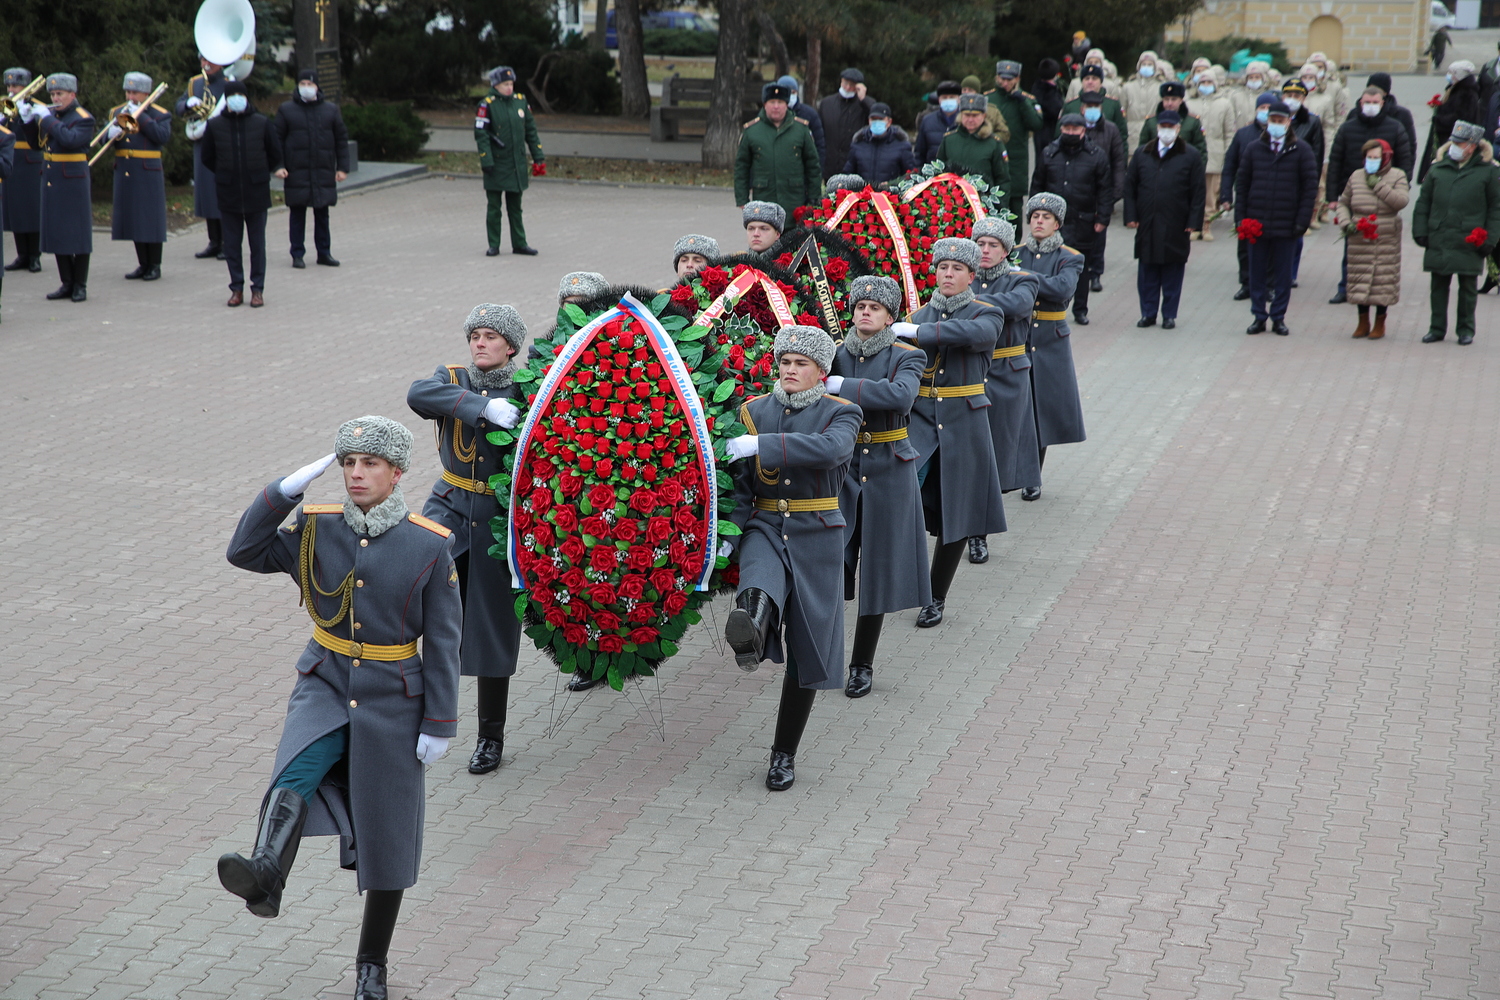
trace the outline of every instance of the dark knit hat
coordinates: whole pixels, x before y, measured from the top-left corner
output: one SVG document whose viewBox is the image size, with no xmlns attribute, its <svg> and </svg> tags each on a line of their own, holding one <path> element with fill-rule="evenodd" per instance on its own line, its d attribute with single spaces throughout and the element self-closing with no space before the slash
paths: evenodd
<svg viewBox="0 0 1500 1000">
<path fill-rule="evenodd" d="M 236 94 L 248 96 L 248 89 L 244 81 L 238 80 L 230 80 L 225 84 L 223 95 L 226 97 Z"/>
<path fill-rule="evenodd" d="M 1367 78 L 1367 86 L 1372 86 L 1377 87 L 1389 95 L 1392 87 L 1392 79 L 1391 74 L 1384 72 L 1374 72 Z"/>
<path fill-rule="evenodd" d="M 966 76 L 960 81 L 961 89 L 967 89 L 977 91 L 982 90 L 982 84 L 980 78 L 976 75 L 971 74 Z"/>
<path fill-rule="evenodd" d="M 1273 92 L 1266 92 L 1257 96 L 1255 103 L 1256 108 L 1269 105 L 1274 103 L 1278 103 L 1278 99 Z"/>
<path fill-rule="evenodd" d="M 308 81 L 316 84 L 319 80 L 316 68 L 305 68 L 300 70 L 296 78 L 297 83 Z"/>
<path fill-rule="evenodd" d="M 1043 57 L 1038 64 L 1038 75 L 1045 79 L 1049 79 L 1055 76 L 1061 72 L 1061 67 L 1057 60 L 1050 57 Z"/>
</svg>

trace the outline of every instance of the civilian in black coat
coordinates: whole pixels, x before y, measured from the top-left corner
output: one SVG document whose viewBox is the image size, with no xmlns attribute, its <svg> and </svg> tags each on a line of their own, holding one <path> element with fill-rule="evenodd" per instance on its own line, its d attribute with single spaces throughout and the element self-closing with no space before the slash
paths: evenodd
<svg viewBox="0 0 1500 1000">
<path fill-rule="evenodd" d="M 935 91 L 936 105 L 931 106 L 920 115 L 916 124 L 915 155 L 919 164 L 924 164 L 936 158 L 937 150 L 946 134 L 958 126 L 958 105 L 962 89 L 959 83 L 953 80 L 944 80 L 938 84 Z"/>
<path fill-rule="evenodd" d="M 1035 155 L 1038 160 L 1046 146 L 1057 133 L 1058 123 L 1066 103 L 1065 94 L 1066 87 L 1057 85 L 1061 69 L 1056 60 L 1044 56 L 1039 62 L 1037 76 L 1032 86 L 1032 95 L 1042 117 L 1043 127 L 1034 133 Z"/>
<path fill-rule="evenodd" d="M 332 257 L 328 209 L 337 203 L 337 184 L 346 179 L 350 169 L 347 133 L 339 108 L 323 99 L 317 83 L 315 70 L 307 69 L 299 73 L 296 96 L 280 106 L 273 124 L 284 159 L 277 176 L 284 179 L 285 202 L 290 210 L 289 233 L 290 249 L 294 268 L 304 268 L 306 217 L 307 208 L 312 207 L 314 216 L 314 240 L 318 265 L 338 266 L 339 262 Z"/>
<path fill-rule="evenodd" d="M 276 133 L 269 120 L 251 105 L 243 81 L 229 81 L 224 92 L 225 111 L 209 122 L 200 146 L 202 164 L 214 174 L 222 228 L 223 250 L 229 271 L 231 295 L 228 306 L 242 305 L 244 280 L 242 239 L 247 233 L 251 257 L 251 307 L 261 307 L 266 263 L 265 232 L 267 213 L 271 203 L 269 180 L 272 172 L 280 168 L 282 159 Z"/>
<path fill-rule="evenodd" d="M 859 93 L 865 79 L 859 70 L 850 68 L 841 73 L 839 90 L 824 98 L 817 109 L 823 124 L 826 147 L 822 165 L 824 180 L 839 172 L 839 168 L 846 160 L 854 135 L 865 127 L 874 102 Z"/>
<path fill-rule="evenodd" d="M 1453 81 L 1444 96 L 1443 102 L 1433 111 L 1427 144 L 1418 169 L 1418 183 L 1424 179 L 1438 150 L 1449 141 L 1454 124 L 1459 121 L 1480 124 L 1483 109 L 1480 104 L 1480 86 L 1472 63 L 1457 59 L 1449 67 L 1449 74 Z"/>
<path fill-rule="evenodd" d="M 1123 187 L 1125 225 L 1135 230 L 1135 257 L 1139 263 L 1137 283 L 1141 312 L 1140 328 L 1155 325 L 1159 303 L 1164 329 L 1174 328 L 1181 296 L 1185 266 L 1190 250 L 1190 233 L 1202 229 L 1206 191 L 1203 159 L 1196 149 L 1179 138 L 1175 127 L 1181 121 L 1175 112 L 1164 111 L 1158 118 L 1157 141 L 1138 148 L 1130 161 Z"/>
<path fill-rule="evenodd" d="M 1128 164 L 1125 137 L 1117 125 L 1104 117 L 1102 107 L 1104 96 L 1103 91 L 1086 91 L 1081 94 L 1080 105 L 1086 128 L 1085 134 L 1090 142 L 1106 151 L 1109 160 L 1113 203 L 1118 204 L 1122 196 Z M 1108 227 L 1097 233 L 1096 245 L 1088 265 L 1093 270 L 1086 270 L 1090 291 L 1101 291 L 1107 249 Z"/>
<path fill-rule="evenodd" d="M 1289 334 L 1284 318 L 1289 302 L 1292 270 L 1297 240 L 1305 233 L 1311 221 L 1317 198 L 1320 166 L 1314 159 L 1309 145 L 1298 140 L 1291 128 L 1291 110 L 1284 102 L 1269 104 L 1267 131 L 1245 149 L 1240 161 L 1235 186 L 1235 216 L 1237 224 L 1249 219 L 1259 223 L 1261 231 L 1249 248 L 1250 299 L 1254 320 L 1246 333 L 1263 333 L 1268 317 L 1277 335 Z M 1267 309 L 1267 283 L 1274 287 L 1274 298 Z"/>
<path fill-rule="evenodd" d="M 1417 132 L 1411 111 L 1399 103 L 1395 95 L 1391 93 L 1392 83 L 1391 74 L 1384 72 L 1374 72 L 1367 79 L 1367 87 L 1378 87 L 1386 97 L 1384 102 L 1387 115 L 1396 119 L 1406 130 L 1414 156 L 1419 147 Z M 1361 113 L 1357 103 L 1348 113 L 1346 120 L 1352 120 Z M 1408 177 L 1413 176 L 1408 171 Z"/>
<path fill-rule="evenodd" d="M 856 133 L 841 172 L 856 174 L 872 185 L 878 185 L 895 179 L 916 168 L 918 163 L 906 132 L 892 122 L 889 106 L 877 102 L 871 109 L 868 126 Z"/>
<path fill-rule="evenodd" d="M 1060 119 L 1061 135 L 1044 149 L 1033 174 L 1030 195 L 1048 192 L 1061 196 L 1067 204 L 1066 220 L 1062 231 L 1065 244 L 1085 255 L 1085 271 L 1097 266 L 1093 259 L 1097 251 L 1097 235 L 1107 227 L 1114 206 L 1114 188 L 1108 153 L 1087 139 L 1084 119 L 1080 114 L 1065 114 Z M 1088 282 L 1080 281 L 1073 298 L 1073 317 L 1079 325 L 1088 325 Z"/>
</svg>

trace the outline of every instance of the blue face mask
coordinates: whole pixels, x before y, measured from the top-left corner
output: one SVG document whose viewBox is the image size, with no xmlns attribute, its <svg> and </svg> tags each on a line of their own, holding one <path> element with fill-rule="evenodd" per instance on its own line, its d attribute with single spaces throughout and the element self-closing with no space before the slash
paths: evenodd
<svg viewBox="0 0 1500 1000">
<path fill-rule="evenodd" d="M 1258 123 L 1263 125 L 1267 123 L 1269 111 L 1265 108 L 1261 108 L 1256 111 L 1255 119 Z"/>
<path fill-rule="evenodd" d="M 872 134 L 877 137 L 884 135 L 887 131 L 889 126 L 887 121 L 882 119 L 877 119 L 870 122 L 869 127 Z"/>
<path fill-rule="evenodd" d="M 939 108 L 945 113 L 951 114 L 957 111 L 959 103 L 958 98 L 944 98 L 939 101 Z"/>
<path fill-rule="evenodd" d="M 1083 116 L 1086 122 L 1090 124 L 1095 124 L 1101 119 L 1101 109 L 1097 107 L 1088 107 L 1083 109 Z"/>
<path fill-rule="evenodd" d="M 249 104 L 246 95 L 234 94 L 226 98 L 226 106 L 229 111 L 236 113 L 243 113 Z"/>
<path fill-rule="evenodd" d="M 1139 75 L 1144 78 L 1150 78 L 1154 76 L 1156 71 L 1154 65 L 1144 65 L 1139 68 Z"/>
<path fill-rule="evenodd" d="M 1283 123 L 1269 123 L 1267 126 L 1267 132 L 1274 138 L 1281 138 L 1285 136 L 1287 132 L 1287 125 Z"/>
</svg>

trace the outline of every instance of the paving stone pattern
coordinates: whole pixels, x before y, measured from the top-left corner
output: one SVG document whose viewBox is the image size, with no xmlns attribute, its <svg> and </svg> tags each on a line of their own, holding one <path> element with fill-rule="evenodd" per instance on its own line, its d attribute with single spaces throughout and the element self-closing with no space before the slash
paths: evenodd
<svg viewBox="0 0 1500 1000">
<path fill-rule="evenodd" d="M 1137 331 L 1129 234 L 1117 228 L 1094 323 L 1073 336 L 1091 440 L 1051 451 L 1042 501 L 1012 503 L 987 567 L 962 567 L 941 628 L 917 632 L 910 613 L 889 618 L 870 699 L 820 695 L 789 793 L 763 789 L 779 671 L 739 672 L 716 635 L 728 604 L 718 601 L 656 683 L 569 697 L 541 657 L 522 651 L 503 769 L 478 779 L 463 769 L 473 736 L 471 680 L 454 751 L 431 770 L 424 872 L 397 927 L 390 974 L 393 998 L 1025 998 L 1500 998 L 1495 779 L 1496 529 L 1497 300 L 1483 299 L 1476 345 L 1423 345 L 1426 283 L 1408 246 L 1406 294 L 1385 343 L 1352 342 L 1353 309 L 1324 305 L 1337 276 L 1339 244 L 1328 227 L 1310 237 L 1286 338 L 1244 335 L 1230 239 L 1195 245 L 1179 329 Z M 276 214 L 265 310 L 227 309 L 224 265 L 191 259 L 201 232 L 169 242 L 161 283 L 122 282 L 134 254 L 100 236 L 88 304 L 44 302 L 54 277 L 7 274 L 0 342 L 0 432 L 7 475 L 38 497 L 0 512 L 4 656 L 0 673 L 0 998 L 339 998 L 350 994 L 360 903 L 328 840 L 306 843 L 277 921 L 254 918 L 216 885 L 214 858 L 249 845 L 297 655 L 309 629 L 289 581 L 233 571 L 221 554 L 236 518 L 260 485 L 325 453 L 340 420 L 386 412 L 419 431 L 407 496 L 417 506 L 438 466 L 403 398 L 408 381 L 465 356 L 459 324 L 475 301 L 514 301 L 534 330 L 549 325 L 557 278 L 575 268 L 652 286 L 667 282 L 671 242 L 687 230 L 742 240 L 725 192 L 537 183 L 527 195 L 528 229 L 542 256 L 485 258 L 479 185 L 429 179 L 344 199 L 332 217 L 339 269 L 290 270 Z M 325 476 L 308 500 L 338 500 L 338 480 Z"/>
</svg>

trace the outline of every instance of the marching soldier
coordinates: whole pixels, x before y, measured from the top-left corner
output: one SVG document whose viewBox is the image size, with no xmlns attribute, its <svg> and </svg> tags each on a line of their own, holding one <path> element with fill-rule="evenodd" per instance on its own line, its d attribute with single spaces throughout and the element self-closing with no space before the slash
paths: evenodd
<svg viewBox="0 0 1500 1000">
<path fill-rule="evenodd" d="M 4 186 L 4 231 L 12 231 L 16 249 L 16 258 L 3 268 L 7 271 L 27 270 L 34 273 L 41 271 L 40 230 L 41 197 L 44 162 L 38 122 L 35 116 L 36 104 L 24 102 L 18 105 L 18 117 L 5 119 L 1 124 L 15 135 L 13 169 Z M 4 70 L 4 85 L 12 98 L 33 81 L 33 75 L 23 67 Z"/>
<path fill-rule="evenodd" d="M 490 71 L 491 92 L 478 106 L 475 121 L 475 135 L 488 203 L 486 222 L 488 241 L 487 256 L 498 256 L 501 239 L 502 204 L 509 224 L 512 253 L 533 256 L 539 253 L 528 244 L 522 219 L 522 196 L 529 184 L 529 176 L 546 176 L 544 157 L 534 118 L 524 96 L 515 94 L 516 74 L 510 66 L 499 66 Z M 531 160 L 529 171 L 527 156 L 529 148 Z"/>
<path fill-rule="evenodd" d="M 856 699 L 870 694 L 874 659 L 885 614 L 931 603 L 928 577 L 910 571 L 927 557 L 917 472 L 917 454 L 908 437 L 910 410 L 917 398 L 925 363 L 923 351 L 897 339 L 891 325 L 901 311 L 902 291 L 891 277 L 858 277 L 849 289 L 854 328 L 842 341 L 826 383 L 829 391 L 858 405 L 864 413 L 852 458 L 840 492 L 840 507 L 846 521 L 844 559 L 845 600 L 853 599 L 857 570 L 859 603 L 845 695 Z"/>
<path fill-rule="evenodd" d="M 153 88 L 153 80 L 144 73 L 133 72 L 125 74 L 124 85 L 127 102 L 110 110 L 111 119 L 123 112 L 133 114 L 139 126 L 138 132 L 126 136 L 118 124 L 110 124 L 105 138 L 113 140 L 114 166 L 114 203 L 112 223 L 112 240 L 133 240 L 139 267 L 125 275 L 126 279 L 156 280 L 160 278 L 162 246 L 166 237 L 166 206 L 162 150 L 170 142 L 171 114 L 159 105 L 142 106 Z"/>
<path fill-rule="evenodd" d="M 77 77 L 68 73 L 55 73 L 46 78 L 52 105 L 35 105 L 44 157 L 44 184 L 41 202 L 41 252 L 55 254 L 62 285 L 45 297 L 50 300 L 70 299 L 74 302 L 85 302 L 92 239 L 91 185 L 87 151 L 94 134 L 94 118 L 77 103 Z"/>
<path fill-rule="evenodd" d="M 358 889 L 367 895 L 357 958 L 356 1000 L 385 1000 L 387 953 L 405 888 L 415 884 L 420 866 L 425 803 L 424 770 L 443 756 L 456 727 L 461 608 L 448 528 L 408 511 L 398 484 L 409 463 L 412 435 L 405 427 L 384 417 L 366 416 L 341 425 L 335 439 L 336 452 L 262 488 L 241 519 L 226 552 L 231 565 L 262 574 L 285 573 L 296 579 L 314 628 L 300 658 L 252 855 L 224 854 L 217 863 L 220 882 L 256 916 L 277 917 L 286 881 L 303 836 L 341 836 L 341 866 L 356 871 Z M 336 460 L 342 469 L 347 498 L 341 504 L 300 504 L 305 489 Z M 295 522 L 278 528 L 296 510 Z"/>
<path fill-rule="evenodd" d="M 1085 441 L 1083 417 L 1070 343 L 1066 310 L 1083 272 L 1084 256 L 1063 243 L 1061 228 L 1067 212 L 1066 201 L 1054 193 L 1040 193 L 1026 202 L 1024 219 L 1029 231 L 1020 249 L 1020 267 L 1038 276 L 1040 284 L 1031 333 L 1033 347 L 1031 377 L 1038 446 L 1038 475 L 1049 445 Z M 1022 500 L 1037 500 L 1040 496 L 1040 485 L 1023 488 Z"/>
<path fill-rule="evenodd" d="M 194 199 L 194 215 L 205 219 L 209 241 L 205 249 L 195 254 L 198 259 L 216 258 L 223 261 L 221 218 L 217 197 L 217 187 L 213 172 L 202 164 L 202 140 L 206 131 L 206 121 L 193 119 L 186 122 L 185 133 L 193 143 L 194 167 L 193 179 Z M 176 102 L 175 113 L 184 117 L 211 97 L 214 103 L 213 115 L 217 116 L 224 108 L 223 99 L 224 89 L 228 82 L 223 73 L 225 67 L 211 62 L 200 54 L 201 75 L 191 78 L 186 93 Z"/>
<path fill-rule="evenodd" d="M 443 472 L 423 506 L 424 515 L 449 529 L 464 609 L 461 674 L 478 678 L 478 739 L 468 767 L 471 774 L 485 774 L 501 766 L 509 682 L 516 670 L 521 630 L 513 609 L 514 598 L 507 561 L 490 556 L 491 547 L 505 542 L 492 534 L 491 521 L 501 513 L 502 502 L 489 485 L 490 476 L 504 472 L 504 456 L 513 447 L 490 444 L 486 435 L 495 429 L 516 427 L 526 400 L 521 385 L 512 382 L 526 330 L 518 312 L 512 306 L 486 303 L 474 306 L 463 325 L 471 360 L 465 365 L 440 365 L 432 376 L 412 382 L 406 402 L 417 415 L 434 421 Z"/>
<path fill-rule="evenodd" d="M 991 357 L 986 389 L 990 404 L 988 414 L 1002 492 L 1040 485 L 1040 472 L 1031 386 L 1031 356 L 1030 331 L 1040 282 L 1036 275 L 1018 269 L 1008 260 L 1016 240 L 1014 226 L 994 215 L 975 222 L 971 235 L 981 251 L 980 268 L 973 286 L 977 298 L 1002 310 L 1005 317 L 1004 330 Z M 969 538 L 969 562 L 978 564 L 987 562 L 989 555 L 985 537 Z"/>
<path fill-rule="evenodd" d="M 824 376 L 831 370 L 836 347 L 827 333 L 810 325 L 781 327 L 772 346 L 780 374 L 772 393 L 754 397 L 740 407 L 739 418 L 749 431 L 728 441 L 737 506 L 730 516 L 743 535 L 725 541 L 721 551 L 739 549 L 740 579 L 734 608 L 726 621 L 725 637 L 742 669 L 753 672 L 763 659 L 787 663 L 766 785 L 775 792 L 793 785 L 795 758 L 817 691 L 844 687 L 842 561 L 846 524 L 838 500 L 862 419 L 861 408 L 827 392 Z"/>
<path fill-rule="evenodd" d="M 933 246 L 932 263 L 939 285 L 925 306 L 910 315 L 910 321 L 893 325 L 898 337 L 911 340 L 926 352 L 926 367 L 917 402 L 912 409 L 910 436 L 921 466 L 918 472 L 927 531 L 938 538 L 930 569 L 931 602 L 917 615 L 917 628 L 930 628 L 942 623 L 946 599 L 968 538 L 1006 531 L 994 446 L 988 416 L 987 375 L 996 344 L 1004 330 L 1004 312 L 976 298 L 972 283 L 981 261 L 978 245 L 966 238 L 943 238 Z"/>
</svg>

